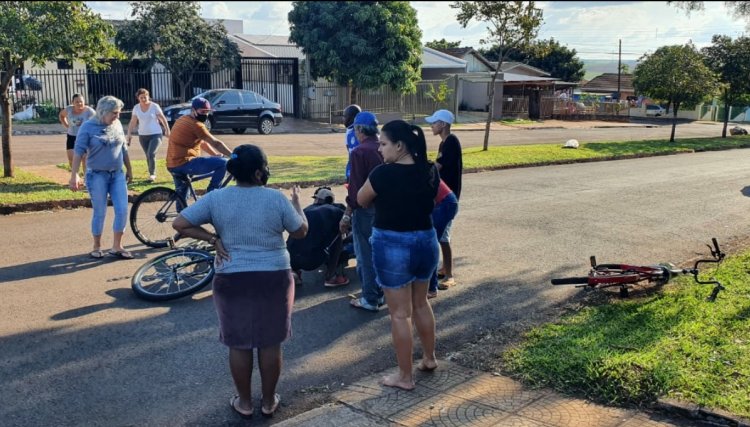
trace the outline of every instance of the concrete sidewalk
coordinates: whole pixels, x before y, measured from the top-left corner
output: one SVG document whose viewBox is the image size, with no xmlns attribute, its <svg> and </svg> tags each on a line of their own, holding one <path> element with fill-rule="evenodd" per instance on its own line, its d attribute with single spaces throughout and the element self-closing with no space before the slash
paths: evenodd
<svg viewBox="0 0 750 427">
<path fill-rule="evenodd" d="M 429 373 L 417 372 L 416 388 L 410 392 L 379 385 L 377 380 L 393 370 L 369 376 L 348 386 L 334 395 L 336 402 L 304 413 L 274 425 L 282 427 L 315 426 L 355 426 L 359 427 L 392 426 L 475 426 L 636 427 L 676 426 L 693 427 L 705 425 L 703 421 L 682 416 L 679 412 L 663 411 L 642 411 L 603 406 L 584 400 L 567 397 L 548 389 L 531 389 L 508 377 L 472 370 L 448 361 L 439 361 L 438 370 Z M 734 425 L 745 425 L 742 420 L 733 420 L 714 416 L 712 420 Z M 663 403 L 661 409 L 680 409 Z"/>
</svg>

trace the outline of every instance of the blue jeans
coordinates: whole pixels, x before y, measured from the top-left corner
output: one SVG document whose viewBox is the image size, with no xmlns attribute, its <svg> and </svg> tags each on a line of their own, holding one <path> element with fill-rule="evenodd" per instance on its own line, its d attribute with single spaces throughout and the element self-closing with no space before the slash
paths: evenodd
<svg viewBox="0 0 750 427">
<path fill-rule="evenodd" d="M 374 267 L 373 269 L 372 247 L 370 243 L 370 239 L 372 232 L 375 212 L 374 208 L 365 209 L 359 208 L 353 211 L 352 220 L 352 231 L 355 255 L 357 263 L 356 270 L 361 283 L 362 291 L 362 298 L 369 304 L 377 307 L 384 295 L 382 291 L 376 282 Z"/>
<path fill-rule="evenodd" d="M 147 163 L 149 175 L 155 175 L 156 165 L 156 153 L 162 141 L 162 134 L 155 134 L 151 135 L 139 135 L 139 141 L 142 148 L 146 156 Z"/>
<path fill-rule="evenodd" d="M 103 229 L 107 208 L 107 195 L 111 198 L 115 216 L 113 226 L 113 232 L 124 232 L 127 223 L 128 203 L 127 185 L 125 175 L 122 170 L 108 171 L 89 170 L 86 173 L 86 183 L 92 204 L 93 214 L 91 225 L 91 231 L 93 236 L 101 236 Z"/>
<path fill-rule="evenodd" d="M 214 190 L 219 188 L 226 174 L 226 168 L 227 160 L 221 157 L 213 156 L 209 157 L 197 157 L 183 165 L 168 170 L 172 172 L 188 175 L 198 175 L 207 174 L 213 172 L 210 183 L 207 188 L 207 192 Z M 181 196 L 183 200 L 187 201 L 188 191 L 187 183 L 179 179 L 173 177 L 176 193 Z"/>
<path fill-rule="evenodd" d="M 415 281 L 427 282 L 434 273 L 437 267 L 439 255 L 439 247 L 434 227 L 428 230 L 408 231 L 403 232 L 373 228 L 372 237 L 373 264 L 376 272 L 377 283 L 383 288 L 396 289 L 405 287 Z"/>
<path fill-rule="evenodd" d="M 442 243 L 442 238 L 451 223 L 457 214 L 458 210 L 458 201 L 454 194 L 450 192 L 434 209 L 432 215 L 432 220 L 437 237 Z M 436 292 L 438 288 L 437 265 L 430 280 L 428 292 Z"/>
</svg>

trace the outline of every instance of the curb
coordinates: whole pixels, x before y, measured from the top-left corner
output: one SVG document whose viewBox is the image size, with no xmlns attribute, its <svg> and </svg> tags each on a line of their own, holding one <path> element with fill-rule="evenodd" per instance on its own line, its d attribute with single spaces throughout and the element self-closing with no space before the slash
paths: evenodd
<svg viewBox="0 0 750 427">
<path fill-rule="evenodd" d="M 660 410 L 671 413 L 677 414 L 683 417 L 707 422 L 713 425 L 723 425 L 741 427 L 750 427 L 750 420 L 743 418 L 722 410 L 704 408 L 698 405 L 681 401 L 674 399 L 665 398 L 657 400 L 655 407 Z"/>
</svg>

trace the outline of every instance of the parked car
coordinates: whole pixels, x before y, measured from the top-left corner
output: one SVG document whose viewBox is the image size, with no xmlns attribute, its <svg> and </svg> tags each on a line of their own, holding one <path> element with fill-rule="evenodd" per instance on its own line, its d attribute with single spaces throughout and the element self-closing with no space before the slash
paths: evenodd
<svg viewBox="0 0 750 427">
<path fill-rule="evenodd" d="M 260 134 L 270 134 L 275 126 L 279 125 L 283 118 L 281 105 L 272 101 L 253 91 L 236 89 L 212 89 L 195 96 L 206 98 L 211 104 L 213 110 L 209 115 L 206 125 L 209 130 L 222 130 L 229 129 L 238 134 L 244 133 L 247 128 L 256 128 Z M 171 128 L 178 118 L 191 112 L 191 98 L 190 102 L 167 106 L 163 111 Z"/>
<path fill-rule="evenodd" d="M 646 106 L 646 116 L 654 116 L 658 117 L 666 114 L 666 110 L 662 107 L 658 105 L 652 104 L 650 104 Z"/>
</svg>

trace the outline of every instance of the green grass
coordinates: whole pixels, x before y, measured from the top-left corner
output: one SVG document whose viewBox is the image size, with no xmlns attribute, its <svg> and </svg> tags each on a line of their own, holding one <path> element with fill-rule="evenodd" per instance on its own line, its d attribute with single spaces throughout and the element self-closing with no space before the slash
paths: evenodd
<svg viewBox="0 0 750 427">
<path fill-rule="evenodd" d="M 728 138 L 707 138 L 679 139 L 673 143 L 663 140 L 584 143 L 577 149 L 564 149 L 557 144 L 522 145 L 514 146 L 492 146 L 485 152 L 480 147 L 464 149 L 463 154 L 464 170 L 468 172 L 513 167 L 575 162 L 688 152 L 750 147 L 750 136 L 735 137 Z M 346 160 L 346 155 L 325 157 L 303 156 L 270 156 L 269 163 L 272 174 L 268 184 L 280 186 L 296 183 L 305 186 L 319 185 L 324 183 L 342 184 Z M 87 197 L 86 193 L 72 193 L 66 186 L 53 183 L 43 178 L 28 174 L 17 168 L 15 178 L 0 178 L 0 205 L 34 202 L 78 199 Z M 132 162 L 134 179 L 129 188 L 132 192 L 139 193 L 155 185 L 173 186 L 163 159 L 157 162 L 157 184 L 146 181 L 148 174 L 145 160 Z M 203 180 L 195 183 L 195 189 L 205 189 L 209 180 Z M 70 170 L 66 164 L 59 164 L 60 169 Z M 429 155 L 434 159 L 436 152 Z"/>
<path fill-rule="evenodd" d="M 0 204 L 5 206 L 26 203 L 84 199 L 88 198 L 88 194 L 79 192 L 77 193 L 70 191 L 67 187 L 27 172 L 17 167 L 14 172 L 15 177 L 11 178 L 0 177 Z"/>
<path fill-rule="evenodd" d="M 704 279 L 713 275 L 727 287 L 713 303 L 705 301 L 713 286 L 695 284 L 691 277 L 685 277 L 665 287 L 664 292 L 638 299 L 615 300 L 603 305 L 588 307 L 555 323 L 542 326 L 531 331 L 519 346 L 505 353 L 503 357 L 507 369 L 529 384 L 550 387 L 566 393 L 583 396 L 602 403 L 636 406 L 651 404 L 657 397 L 668 397 L 730 412 L 745 417 L 750 416 L 750 281 L 748 273 L 750 251 L 728 258 L 718 270 L 700 276 Z"/>
</svg>

